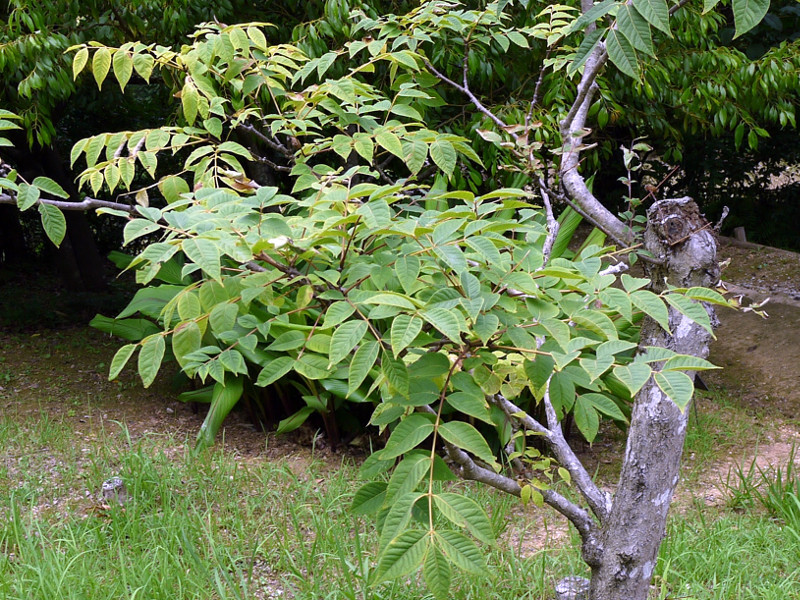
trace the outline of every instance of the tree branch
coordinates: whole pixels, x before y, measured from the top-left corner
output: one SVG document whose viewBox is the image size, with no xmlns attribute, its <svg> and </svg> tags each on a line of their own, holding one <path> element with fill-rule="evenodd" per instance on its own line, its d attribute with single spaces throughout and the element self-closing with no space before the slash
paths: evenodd
<svg viewBox="0 0 800 600">
<path fill-rule="evenodd" d="M 586 62 L 583 74 L 578 85 L 576 98 L 566 116 L 560 124 L 563 145 L 560 170 L 561 182 L 568 195 L 597 226 L 611 237 L 628 245 L 633 241 L 633 231 L 607 209 L 602 204 L 589 190 L 583 177 L 578 170 L 582 140 L 586 134 L 585 125 L 594 94 L 597 89 L 596 78 L 609 57 L 602 42 L 592 52 Z"/>
<path fill-rule="evenodd" d="M 554 218 L 552 207 L 547 189 L 545 183 L 542 178 L 539 178 L 540 193 L 544 203 L 546 212 L 547 230 L 547 235 L 542 249 L 543 257 L 542 269 L 546 266 L 549 260 L 552 249 L 560 228 L 560 223 Z"/>
<path fill-rule="evenodd" d="M 460 471 L 463 478 L 480 482 L 515 496 L 519 497 L 521 493 L 521 487 L 515 480 L 480 466 L 464 451 L 445 441 L 445 445 L 448 457 L 456 464 L 460 466 Z M 545 502 L 572 522 L 580 534 L 585 544 L 594 542 L 596 535 L 597 525 L 588 512 L 554 490 L 539 490 Z"/>
<path fill-rule="evenodd" d="M 294 160 L 294 155 L 292 151 L 272 137 L 267 135 L 252 125 L 250 124 L 241 124 L 237 126 L 237 128 L 244 130 L 258 138 L 258 139 L 277 152 L 290 159 Z"/>
<path fill-rule="evenodd" d="M 62 201 L 45 198 L 39 198 L 36 203 L 52 205 L 63 211 L 85 211 L 100 208 L 106 208 L 124 211 L 130 213 L 135 213 L 137 208 L 133 205 L 108 201 L 87 197 L 79 202 Z M 17 205 L 16 197 L 5 193 L 0 193 L 0 204 L 8 204 Z"/>
<path fill-rule="evenodd" d="M 519 421 L 526 429 L 542 435 L 549 446 L 553 451 L 559 463 L 568 470 L 577 487 L 586 500 L 592 511 L 602 523 L 611 508 L 611 497 L 598 488 L 564 437 L 561 426 L 549 397 L 549 381 L 544 399 L 548 423 L 547 428 L 527 414 L 520 408 L 510 401 L 499 395 L 494 397 L 494 403 L 502 409 L 506 415 Z M 521 412 L 525 416 L 519 416 Z"/>
<path fill-rule="evenodd" d="M 464 74 L 464 85 L 461 85 L 450 79 L 434 67 L 427 59 L 423 59 L 424 64 L 437 78 L 458 90 L 467 96 L 471 103 L 481 112 L 491 119 L 494 123 L 515 140 L 519 137 L 517 134 L 508 131 L 509 125 L 503 121 L 486 108 L 474 94 L 470 90 L 467 83 L 466 74 Z"/>
</svg>

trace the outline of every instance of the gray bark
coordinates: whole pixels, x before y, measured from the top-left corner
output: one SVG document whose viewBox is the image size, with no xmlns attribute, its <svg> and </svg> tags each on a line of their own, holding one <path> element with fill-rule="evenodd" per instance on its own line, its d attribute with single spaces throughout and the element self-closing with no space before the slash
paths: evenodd
<svg viewBox="0 0 800 600">
<path fill-rule="evenodd" d="M 635 398 L 622 470 L 611 509 L 599 532 L 599 551 L 593 558 L 590 596 L 591 600 L 646 600 L 660 544 L 664 537 L 669 506 L 679 478 L 679 468 L 688 420 L 688 406 L 683 412 L 665 395 L 651 378 Z M 718 282 L 719 274 L 715 238 L 691 198 L 663 200 L 655 203 L 648 212 L 648 227 L 645 237 L 646 248 L 662 263 L 650 267 L 649 275 L 657 292 L 664 288 L 666 282 L 678 287 L 711 286 Z M 702 357 L 707 357 L 711 334 L 672 308 L 669 316 L 671 333 L 665 332 L 652 318 L 644 320 L 640 345 L 664 347 L 679 353 Z"/>
</svg>

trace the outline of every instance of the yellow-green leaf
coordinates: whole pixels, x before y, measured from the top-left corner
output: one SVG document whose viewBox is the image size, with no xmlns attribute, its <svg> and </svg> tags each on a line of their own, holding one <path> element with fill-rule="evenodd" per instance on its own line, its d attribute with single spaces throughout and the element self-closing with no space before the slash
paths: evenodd
<svg viewBox="0 0 800 600">
<path fill-rule="evenodd" d="M 110 52 L 107 48 L 101 47 L 95 52 L 92 63 L 92 71 L 99 88 L 102 88 L 102 84 L 108 73 L 111 65 L 111 56 Z"/>
</svg>

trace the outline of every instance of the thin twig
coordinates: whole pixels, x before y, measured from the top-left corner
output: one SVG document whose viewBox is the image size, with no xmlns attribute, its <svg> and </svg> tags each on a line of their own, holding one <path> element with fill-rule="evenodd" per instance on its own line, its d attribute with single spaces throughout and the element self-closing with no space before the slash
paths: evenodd
<svg viewBox="0 0 800 600">
<path fill-rule="evenodd" d="M 488 117 L 499 127 L 515 140 L 518 138 L 518 134 L 508 131 L 509 125 L 507 124 L 485 107 L 480 101 L 471 91 L 467 85 L 462 85 L 450 79 L 436 69 L 426 58 L 422 60 L 427 67 L 437 78 L 465 94 L 471 102 L 477 109 Z"/>
<path fill-rule="evenodd" d="M 294 156 L 293 152 L 285 146 L 272 137 L 267 135 L 250 124 L 241 124 L 236 127 L 252 134 L 262 141 L 268 146 L 293 161 Z"/>
<path fill-rule="evenodd" d="M 532 114 L 535 107 L 540 102 L 540 94 L 544 76 L 547 69 L 546 62 L 549 58 L 553 48 L 548 48 L 542 63 L 542 67 L 539 72 L 533 95 L 530 104 L 528 112 L 525 119 L 525 126 L 527 130 L 530 126 L 530 122 L 532 118 Z"/>
</svg>

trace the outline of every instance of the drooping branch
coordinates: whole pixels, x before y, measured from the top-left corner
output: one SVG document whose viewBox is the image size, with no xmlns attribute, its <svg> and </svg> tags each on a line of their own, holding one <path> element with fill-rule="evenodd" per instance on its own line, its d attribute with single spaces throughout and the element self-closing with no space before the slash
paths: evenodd
<svg viewBox="0 0 800 600">
<path fill-rule="evenodd" d="M 502 491 L 518 497 L 521 495 L 521 487 L 515 480 L 479 465 L 463 450 L 445 442 L 447 456 L 460 467 L 461 475 L 465 479 L 481 482 Z M 589 540 L 595 540 L 597 525 L 588 512 L 554 490 L 539 490 L 545 502 L 572 522 L 580 534 L 585 543 Z"/>
<path fill-rule="evenodd" d="M 501 396 L 495 396 L 492 401 L 508 416 L 517 420 L 527 429 L 541 435 L 553 452 L 560 465 L 567 469 L 578 489 L 585 498 L 592 511 L 602 523 L 610 509 L 611 500 L 609 496 L 598 488 L 564 437 L 561 426 L 558 420 L 549 397 L 549 392 L 546 392 L 544 401 L 549 427 L 545 427 L 512 402 Z"/>
<path fill-rule="evenodd" d="M 124 211 L 130 213 L 136 213 L 136 205 L 107 201 L 87 197 L 79 202 L 62 201 L 45 198 L 39 198 L 36 203 L 52 205 L 63 211 L 84 211 L 101 208 L 106 208 Z M 0 193 L 0 204 L 6 204 L 17 205 L 17 200 L 15 196 L 3 193 Z"/>
</svg>

